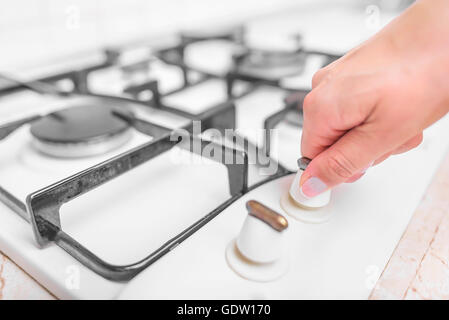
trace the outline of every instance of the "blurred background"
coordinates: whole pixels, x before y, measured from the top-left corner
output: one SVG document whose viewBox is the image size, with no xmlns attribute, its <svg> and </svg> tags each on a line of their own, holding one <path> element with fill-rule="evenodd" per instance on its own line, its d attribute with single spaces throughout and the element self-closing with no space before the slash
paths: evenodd
<svg viewBox="0 0 449 320">
<path fill-rule="evenodd" d="M 276 28 L 289 33 L 288 28 L 307 29 L 305 36 L 306 44 L 323 47 L 338 38 L 339 44 L 334 46 L 334 50 L 344 50 L 362 40 L 375 31 L 410 4 L 410 0 L 267 0 L 229 0 L 225 1 L 209 0 L 167 0 L 161 1 L 149 0 L 2 0 L 3 8 L 0 12 L 0 40 L 2 44 L 0 71 L 16 72 L 52 63 L 76 56 L 87 55 L 105 47 L 137 43 L 148 40 L 153 37 L 163 37 L 190 28 L 210 28 L 218 25 L 262 22 L 266 24 L 271 19 L 277 22 Z"/>
</svg>

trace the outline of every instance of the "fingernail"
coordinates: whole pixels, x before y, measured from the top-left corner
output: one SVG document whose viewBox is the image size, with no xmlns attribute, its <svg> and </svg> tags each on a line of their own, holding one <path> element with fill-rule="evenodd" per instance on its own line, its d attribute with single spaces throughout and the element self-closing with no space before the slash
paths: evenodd
<svg viewBox="0 0 449 320">
<path fill-rule="evenodd" d="M 308 198 L 312 198 L 320 194 L 328 189 L 327 185 L 321 180 L 319 178 L 315 177 L 311 177 L 304 183 L 300 189 L 301 194 L 305 197 Z"/>
</svg>

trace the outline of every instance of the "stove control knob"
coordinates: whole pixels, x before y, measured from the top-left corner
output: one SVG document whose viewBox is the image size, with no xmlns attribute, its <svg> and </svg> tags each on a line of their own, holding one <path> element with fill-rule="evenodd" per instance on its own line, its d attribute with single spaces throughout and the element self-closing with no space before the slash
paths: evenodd
<svg viewBox="0 0 449 320">
<path fill-rule="evenodd" d="M 313 209 L 320 208 L 326 206 L 330 202 L 331 194 L 331 190 L 328 190 L 312 198 L 308 198 L 301 192 L 300 187 L 300 180 L 303 173 L 307 167 L 311 160 L 303 157 L 298 160 L 298 166 L 299 168 L 293 181 L 290 188 L 289 193 L 293 200 L 299 205 L 303 207 Z"/>
<path fill-rule="evenodd" d="M 286 218 L 273 210 L 254 200 L 251 200 L 246 203 L 248 214 L 237 238 L 230 243 L 226 251 L 227 262 L 236 273 L 246 279 L 263 282 L 275 280 L 281 276 L 287 271 L 288 265 L 288 260 L 284 253 L 284 243 L 285 231 L 288 227 L 288 222 Z"/>
<path fill-rule="evenodd" d="M 312 198 L 306 196 L 301 192 L 300 185 L 300 181 L 301 177 L 311 160 L 303 157 L 298 160 L 298 166 L 299 168 L 288 191 L 281 197 L 281 206 L 289 215 L 303 222 L 310 223 L 321 223 L 326 221 L 331 217 L 332 209 L 330 208 L 331 194 L 331 190 L 328 190 L 323 193 Z"/>
<path fill-rule="evenodd" d="M 248 211 L 248 215 L 244 223 L 236 242 L 237 247 L 242 254 L 247 258 L 255 262 L 262 263 L 271 262 L 279 258 L 282 252 L 282 247 L 283 232 L 288 226 L 288 222 L 285 217 L 258 202 L 254 200 L 250 200 L 245 204 Z"/>
</svg>

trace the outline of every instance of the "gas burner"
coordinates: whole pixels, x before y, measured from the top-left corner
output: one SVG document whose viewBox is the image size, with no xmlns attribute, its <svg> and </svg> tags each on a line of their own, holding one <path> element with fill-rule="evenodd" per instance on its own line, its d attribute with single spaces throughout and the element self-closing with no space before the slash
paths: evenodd
<svg viewBox="0 0 449 320">
<path fill-rule="evenodd" d="M 241 52 L 234 55 L 235 70 L 239 73 L 250 76 L 268 80 L 277 80 L 281 78 L 290 76 L 302 73 L 305 64 L 306 54 L 303 49 L 302 42 L 302 38 L 299 34 L 287 38 L 285 42 L 280 44 L 277 38 L 270 39 L 269 37 L 257 40 L 257 38 L 246 36 L 244 43 L 244 47 Z"/>
<path fill-rule="evenodd" d="M 159 56 L 163 61 L 180 66 L 186 71 L 197 71 L 207 75 L 222 77 L 229 71 L 232 65 L 232 56 L 241 45 L 243 41 L 244 29 L 241 25 L 236 27 L 223 27 L 197 30 L 183 30 L 179 35 L 181 43 L 177 46 L 167 50 L 159 52 Z"/>
<path fill-rule="evenodd" d="M 114 106 L 98 105 L 80 105 L 52 113 L 31 124 L 30 132 L 34 138 L 33 143 L 34 147 L 45 155 L 61 158 L 73 158 L 88 157 L 103 154 L 113 150 L 123 145 L 130 140 L 132 135 L 129 124 L 118 118 L 112 114 Z"/>
<path fill-rule="evenodd" d="M 234 57 L 235 67 L 236 71 L 239 73 L 268 80 L 274 80 L 302 73 L 304 67 L 306 55 L 301 50 L 289 52 L 290 51 L 277 51 L 254 49 L 247 49 L 242 54 L 238 54 Z"/>
<path fill-rule="evenodd" d="M 231 27 L 227 26 L 219 26 L 221 27 L 202 29 L 185 30 L 180 33 L 181 41 L 186 44 L 199 41 L 216 40 L 226 40 L 231 41 L 237 43 L 241 43 L 243 40 L 245 32 L 245 28 L 242 26 L 235 26 Z"/>
</svg>

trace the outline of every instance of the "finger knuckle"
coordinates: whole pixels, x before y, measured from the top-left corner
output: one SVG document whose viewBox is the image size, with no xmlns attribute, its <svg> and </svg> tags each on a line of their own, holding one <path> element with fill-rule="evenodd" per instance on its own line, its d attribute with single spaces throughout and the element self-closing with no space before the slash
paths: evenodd
<svg viewBox="0 0 449 320">
<path fill-rule="evenodd" d="M 321 69 L 316 72 L 315 73 L 312 78 L 312 86 L 314 87 L 319 84 L 321 80 L 326 76 L 324 75 L 328 72 L 324 69 Z"/>
<path fill-rule="evenodd" d="M 316 100 L 317 102 L 316 95 L 314 92 L 309 92 L 311 93 L 307 94 L 304 100 L 303 105 L 303 112 L 309 114 L 314 110 L 314 105 L 316 105 Z"/>
<path fill-rule="evenodd" d="M 325 91 L 321 90 L 314 90 L 307 94 L 304 100 L 303 107 L 303 111 L 306 112 L 310 113 L 314 113 L 318 112 L 321 108 L 327 104 L 327 97 L 326 99 L 327 94 Z"/>
<path fill-rule="evenodd" d="M 345 180 L 351 178 L 357 171 L 355 166 L 351 160 L 343 153 L 337 151 L 330 156 L 327 160 L 328 169 L 330 173 L 341 179 Z"/>
</svg>

